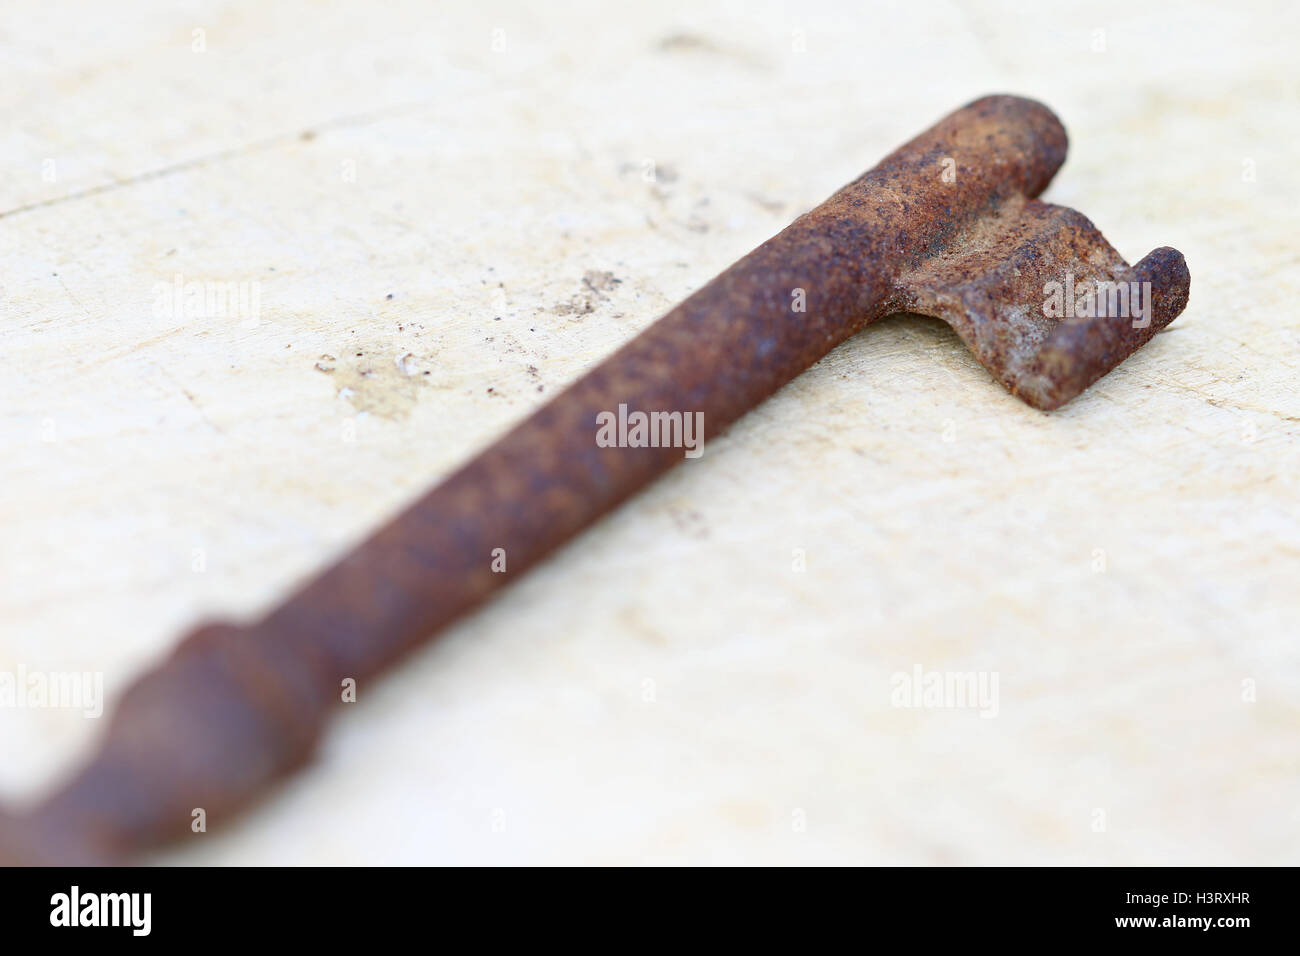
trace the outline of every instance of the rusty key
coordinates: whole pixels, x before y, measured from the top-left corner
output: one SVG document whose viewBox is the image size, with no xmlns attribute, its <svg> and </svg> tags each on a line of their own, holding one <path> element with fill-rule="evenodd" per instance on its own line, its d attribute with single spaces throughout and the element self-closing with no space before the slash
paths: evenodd
<svg viewBox="0 0 1300 956">
<path fill-rule="evenodd" d="M 35 863 L 110 863 L 189 832 L 193 811 L 203 807 L 210 825 L 232 815 L 308 760 L 344 681 L 372 678 L 687 456 L 669 441 L 627 447 L 596 441 L 602 417 L 621 409 L 703 417 L 704 439 L 716 435 L 853 334 L 887 313 L 911 311 L 945 319 L 998 382 L 1035 409 L 1052 410 L 1079 394 L 1173 320 L 1187 303 L 1189 275 L 1181 253 L 1161 247 L 1130 268 L 1084 215 L 1035 200 L 1065 160 L 1067 135 L 1052 111 L 1028 99 L 990 95 L 949 115 L 750 253 L 427 493 L 256 623 L 205 625 L 184 638 L 168 658 L 124 692 L 97 752 L 71 780 L 25 814 L 0 818 L 0 860 Z"/>
</svg>

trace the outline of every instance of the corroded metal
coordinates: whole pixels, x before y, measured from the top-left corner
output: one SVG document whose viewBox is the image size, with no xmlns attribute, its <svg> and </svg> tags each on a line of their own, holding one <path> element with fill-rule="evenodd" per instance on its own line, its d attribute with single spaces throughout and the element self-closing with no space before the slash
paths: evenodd
<svg viewBox="0 0 1300 956">
<path fill-rule="evenodd" d="M 204 810 L 210 830 L 308 760 L 346 680 L 366 681 L 432 636 L 684 458 L 682 447 L 606 447 L 597 441 L 598 416 L 620 408 L 702 415 L 707 441 L 870 322 L 903 309 L 948 320 L 989 371 L 1013 393 L 1039 409 L 1056 408 L 1112 368 L 1182 311 L 1189 279 L 1181 254 L 1161 248 L 1130 268 L 1079 213 L 1035 201 L 1065 159 L 1067 134 L 1050 110 L 1029 100 L 999 95 L 981 99 L 945 118 L 727 270 L 437 486 L 256 624 L 206 626 L 186 637 L 169 658 L 126 690 L 97 753 L 70 781 L 27 814 L 0 819 L 0 857 L 25 862 L 109 862 L 190 832 L 195 809 Z M 1045 289 L 1067 278 L 1080 288 L 1092 281 L 1151 283 L 1146 318 L 1044 316 Z"/>
<path fill-rule="evenodd" d="M 979 360 L 1011 392 L 1034 407 L 1050 411 L 1069 401 L 1131 354 L 1184 310 L 1190 279 L 1181 253 L 1162 246 L 1131 268 L 1086 218 L 1074 210 L 1016 196 L 1007 200 L 966 229 L 959 241 L 899 275 L 892 307 L 945 319 L 953 327 Z"/>
</svg>

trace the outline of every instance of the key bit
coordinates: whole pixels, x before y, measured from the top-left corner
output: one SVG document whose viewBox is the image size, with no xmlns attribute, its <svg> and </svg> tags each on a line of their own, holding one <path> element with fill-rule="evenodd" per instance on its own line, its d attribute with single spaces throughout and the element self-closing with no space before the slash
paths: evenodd
<svg viewBox="0 0 1300 956">
<path fill-rule="evenodd" d="M 1190 277 L 1182 254 L 1166 246 L 1153 251 L 1131 268 L 1086 217 L 1071 209 L 1014 196 L 975 223 L 957 242 L 899 276 L 890 309 L 937 317 L 950 324 L 982 364 L 1012 393 L 1037 409 L 1052 410 L 1070 400 L 1125 359 L 1181 313 L 1187 302 Z"/>
</svg>

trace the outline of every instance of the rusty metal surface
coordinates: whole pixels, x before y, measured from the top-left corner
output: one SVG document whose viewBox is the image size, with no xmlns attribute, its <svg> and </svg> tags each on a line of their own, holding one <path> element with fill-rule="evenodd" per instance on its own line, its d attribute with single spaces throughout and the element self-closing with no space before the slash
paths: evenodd
<svg viewBox="0 0 1300 956">
<path fill-rule="evenodd" d="M 1048 108 L 1023 98 L 986 97 L 950 115 L 746 256 L 417 501 L 261 620 L 249 626 L 211 625 L 187 636 L 168 660 L 136 682 L 121 699 L 98 753 L 54 795 L 24 815 L 0 819 L 0 858 L 22 862 L 111 862 L 188 832 L 194 808 L 205 808 L 210 826 L 242 809 L 308 759 L 346 679 L 367 680 L 425 641 L 684 458 L 682 447 L 603 447 L 596 442 L 599 415 L 619 408 L 702 414 L 706 442 L 853 334 L 891 311 L 914 310 L 947 320 L 995 377 L 1032 406 L 1054 409 L 1114 366 L 1180 312 L 1187 299 L 1187 271 L 1178 252 L 1161 248 L 1130 269 L 1082 215 L 1034 201 L 1065 160 L 1066 132 Z M 1053 319 L 1042 314 L 1045 285 L 1068 272 L 1078 280 L 1151 281 L 1155 313 L 1142 329 L 1127 317 Z M 497 553 L 505 555 L 506 570 L 493 570 Z"/>
<path fill-rule="evenodd" d="M 898 277 L 895 308 L 941 318 L 950 324 L 985 367 L 1011 392 L 1038 409 L 1053 410 L 1077 395 L 1125 359 L 1181 313 L 1187 303 L 1189 274 L 1181 253 L 1166 247 L 1155 250 L 1131 268 L 1085 216 L 1069 208 L 1013 197 L 974 223 L 952 245 Z M 1108 312 L 1125 314 L 1044 316 L 1045 288 L 1052 283 L 1060 284 L 1064 301 L 1067 289 L 1076 291 L 1077 306 L 1067 312 Z M 1110 295 L 1083 309 L 1083 290 L 1095 290 L 1099 281 L 1117 286 L 1116 307 L 1109 304 Z M 1128 300 L 1131 291 L 1144 300 L 1143 283 L 1150 294 L 1151 315 L 1138 316 Z"/>
</svg>

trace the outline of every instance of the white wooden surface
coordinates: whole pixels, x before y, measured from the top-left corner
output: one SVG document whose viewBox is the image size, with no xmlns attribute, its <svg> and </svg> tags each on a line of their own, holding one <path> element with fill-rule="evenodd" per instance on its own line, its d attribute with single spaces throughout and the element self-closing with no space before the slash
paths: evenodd
<svg viewBox="0 0 1300 956">
<path fill-rule="evenodd" d="M 892 318 L 847 344 L 672 475 L 380 684 L 334 725 L 318 761 L 254 814 L 155 857 L 165 863 L 470 862 L 1295 863 L 1300 809 L 1297 775 L 1300 433 L 1297 213 L 1300 208 L 1300 86 L 1294 66 L 1294 4 L 894 4 L 657 2 L 647 10 L 573 3 L 68 3 L 10 0 L 0 31 L 0 372 L 0 518 L 0 670 L 101 670 L 111 696 L 201 616 L 252 615 L 735 259 L 950 109 L 990 90 L 1031 94 L 1055 108 L 1072 134 L 1071 156 L 1046 197 L 1082 209 L 1131 261 L 1165 243 L 1186 253 L 1194 280 L 1188 312 L 1140 354 L 1058 414 L 1038 414 L 1005 394 L 939 322 Z M 10 804 L 34 799 L 90 748 L 99 725 L 65 710 L 0 710 L 0 792 Z M 891 674 L 922 668 L 999 674 L 999 714 L 891 707 Z M 259 321 L 157 313 L 157 286 L 183 281 L 257 283 Z"/>
</svg>

